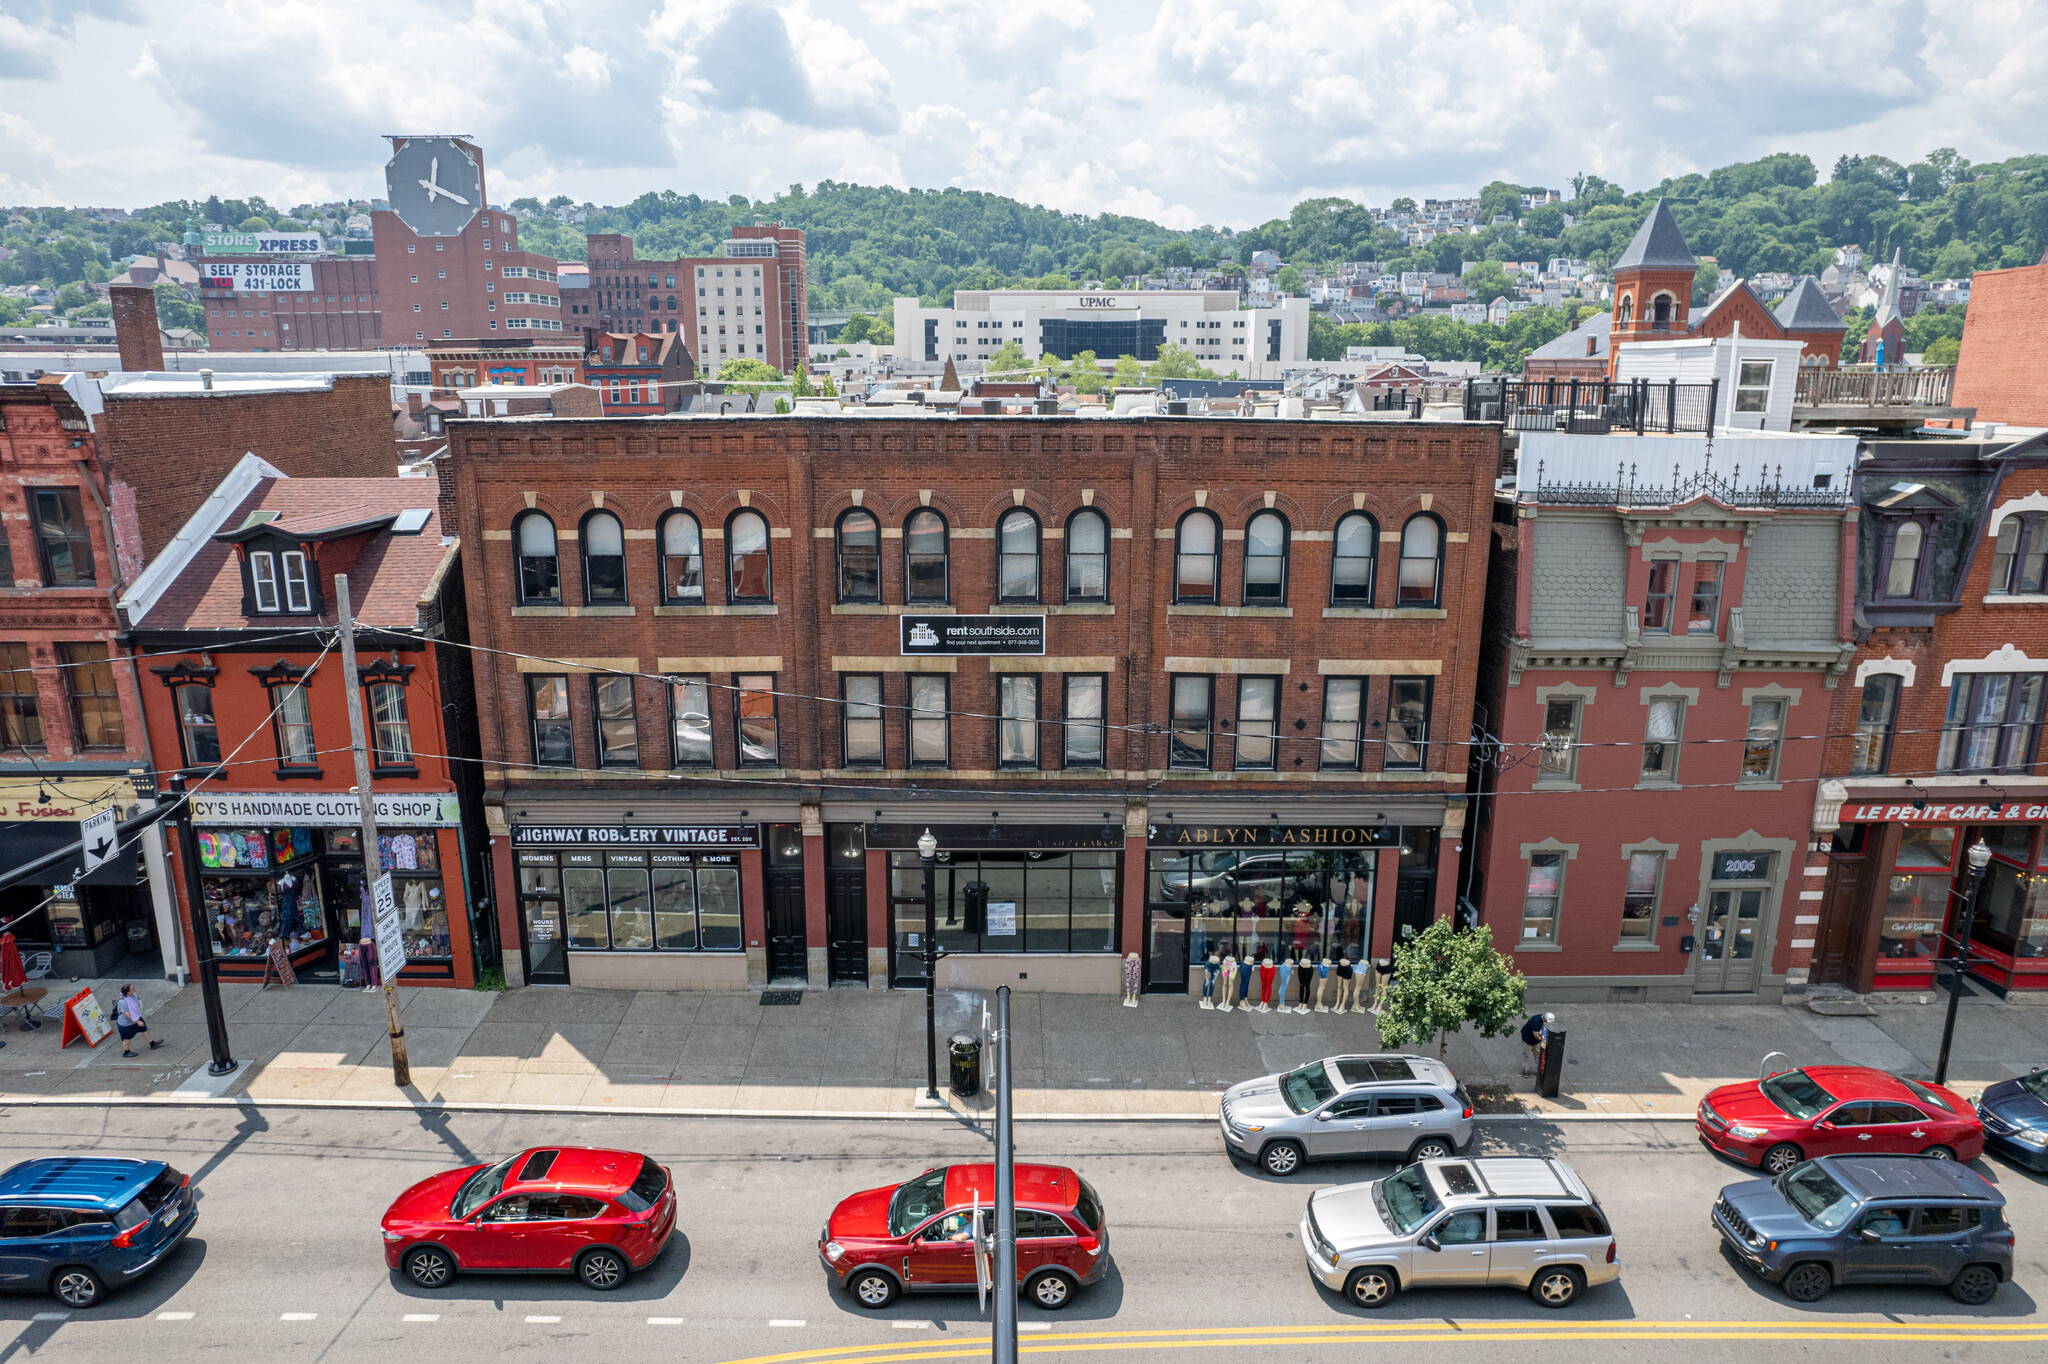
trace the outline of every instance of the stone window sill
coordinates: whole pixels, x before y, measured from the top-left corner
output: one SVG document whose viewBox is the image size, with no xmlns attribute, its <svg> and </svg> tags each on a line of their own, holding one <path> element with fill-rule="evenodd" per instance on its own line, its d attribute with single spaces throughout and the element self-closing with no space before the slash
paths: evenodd
<svg viewBox="0 0 2048 1364">
<path fill-rule="evenodd" d="M 1653 942 L 1625 942 L 1616 944 L 1612 950 L 1619 953 L 1655 953 L 1661 950 L 1661 946 Z"/>
<path fill-rule="evenodd" d="M 1042 614 L 1050 616 L 1114 616 L 1115 608 L 1112 604 L 1100 603 L 1050 604 L 1042 605 L 1006 603 L 991 606 L 988 613 L 999 615 L 1015 614 L 1024 615 Z"/>
<path fill-rule="evenodd" d="M 1988 594 L 1983 599 L 1983 605 L 2019 605 L 2048 603 L 2048 594 L 2026 594 L 2014 593 L 2012 594 Z"/>
<path fill-rule="evenodd" d="M 1291 607 L 1201 605 L 1176 605 L 1168 605 L 1168 615 L 1240 618 L 1292 618 L 1294 613 Z"/>
<path fill-rule="evenodd" d="M 511 607 L 511 615 L 516 618 L 628 617 L 636 615 L 638 609 L 630 605 L 622 606 L 572 606 L 530 605 Z M 665 608 L 656 608 L 657 615 Z"/>
<path fill-rule="evenodd" d="M 1529 941 L 1516 944 L 1512 950 L 1517 953 L 1529 952 L 1538 953 L 1560 953 L 1564 950 L 1560 945 L 1553 942 L 1539 941 Z"/>
<path fill-rule="evenodd" d="M 1783 789 L 1782 783 L 1774 781 L 1737 781 L 1732 789 L 1740 791 L 1746 790 L 1761 791 L 1778 791 Z"/>
<path fill-rule="evenodd" d="M 1533 790 L 1540 791 L 1576 792 L 1581 790 L 1581 784 L 1572 780 L 1555 777 L 1540 777 L 1533 783 Z"/>
<path fill-rule="evenodd" d="M 949 605 L 901 605 L 874 603 L 847 603 L 833 605 L 830 609 L 830 614 L 849 616 L 899 616 L 907 613 L 922 614 L 956 614 L 956 608 Z"/>
<path fill-rule="evenodd" d="M 1440 608 L 1375 608 L 1326 606 L 1322 612 L 1323 619 L 1393 619 L 1438 620 L 1447 619 L 1447 611 Z"/>
<path fill-rule="evenodd" d="M 1634 789 L 1641 791 L 1677 791 L 1683 789 L 1682 785 L 1676 781 L 1664 780 L 1646 780 L 1638 782 Z"/>
<path fill-rule="evenodd" d="M 772 604 L 742 604 L 734 605 L 678 606 L 655 606 L 652 613 L 657 617 L 715 617 L 738 616 L 774 616 L 779 614 L 779 606 Z"/>
</svg>

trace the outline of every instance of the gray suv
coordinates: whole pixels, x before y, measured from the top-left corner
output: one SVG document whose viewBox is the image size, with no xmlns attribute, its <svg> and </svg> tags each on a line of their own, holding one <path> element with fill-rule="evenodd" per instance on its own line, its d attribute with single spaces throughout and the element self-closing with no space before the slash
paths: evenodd
<svg viewBox="0 0 2048 1364">
<path fill-rule="evenodd" d="M 1542 1306 L 1562 1309 L 1587 1289 L 1619 1278 L 1615 1237 L 1596 1199 L 1568 1164 L 1556 1159 L 1493 1157 L 1468 1160 L 1429 1160 L 1410 1165 L 1381 1180 L 1320 1190 L 1310 1197 L 1300 1230 L 1310 1272 L 1319 1282 L 1366 1309 L 1386 1306 L 1402 1289 L 1431 1286 L 1494 1286 L 1526 1291 Z"/>
<path fill-rule="evenodd" d="M 1269 1174 L 1282 1177 L 1295 1173 L 1306 1161 L 1363 1156 L 1409 1161 L 1455 1156 L 1471 1139 L 1473 1104 L 1441 1061 L 1414 1055 L 1381 1054 L 1329 1057 L 1284 1073 L 1237 1084 L 1224 1094 L 1218 1114 L 1227 1151 L 1255 1161 Z"/>
<path fill-rule="evenodd" d="M 1989 1301 L 2012 1272 L 2015 1236 L 2003 1216 L 2004 1196 L 1980 1175 L 1957 1162 L 1918 1155 L 1825 1156 L 1799 1165 L 1774 1179 L 1744 1181 L 1724 1187 L 1710 1217 L 1726 1245 L 1750 1269 L 1802 1304 L 1817 1301 L 1837 1284 L 1944 1284 L 1958 1301 L 1975 1306 Z"/>
</svg>

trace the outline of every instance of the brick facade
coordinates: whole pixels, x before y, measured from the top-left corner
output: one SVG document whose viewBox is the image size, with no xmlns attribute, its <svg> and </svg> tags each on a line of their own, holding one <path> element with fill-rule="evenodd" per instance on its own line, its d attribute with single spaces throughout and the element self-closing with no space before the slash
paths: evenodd
<svg viewBox="0 0 2048 1364">
<path fill-rule="evenodd" d="M 2048 317 L 2048 261 L 2029 267 L 1978 271 L 1974 276 L 1956 372 L 1954 405 L 1975 408 L 1977 420 L 2028 426 L 2048 426 L 2048 364 L 2041 345 L 2042 318 Z"/>
<path fill-rule="evenodd" d="M 239 292 L 202 285 L 198 293 L 205 312 L 209 350 L 217 352 L 272 352 L 315 349 L 370 350 L 383 348 L 377 262 L 368 256 L 310 261 L 313 292 Z M 202 281 L 207 275 L 200 257 Z"/>
<path fill-rule="evenodd" d="M 633 238 L 620 234 L 591 234 L 587 243 L 590 278 L 588 303 L 598 329 L 618 331 L 679 331 L 701 370 L 714 377 L 719 365 L 728 358 L 756 358 L 789 375 L 808 353 L 807 270 L 803 231 L 770 224 L 734 228 L 734 242 L 773 244 L 773 255 L 734 255 L 651 260 L 635 257 Z"/>
</svg>

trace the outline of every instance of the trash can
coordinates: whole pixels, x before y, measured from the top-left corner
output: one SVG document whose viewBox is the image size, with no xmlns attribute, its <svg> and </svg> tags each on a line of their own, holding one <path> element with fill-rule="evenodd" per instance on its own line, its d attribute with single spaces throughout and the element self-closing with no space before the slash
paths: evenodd
<svg viewBox="0 0 2048 1364">
<path fill-rule="evenodd" d="M 982 1087 L 982 1042 L 978 1036 L 964 1032 L 951 1035 L 948 1042 L 949 1066 L 949 1086 L 954 1095 L 969 1099 L 979 1094 Z"/>
<path fill-rule="evenodd" d="M 1542 1063 L 1537 1082 L 1538 1096 L 1555 1099 L 1559 1096 L 1565 1051 L 1566 1035 L 1564 1030 L 1553 1027 L 1548 1029 L 1542 1053 Z"/>
</svg>

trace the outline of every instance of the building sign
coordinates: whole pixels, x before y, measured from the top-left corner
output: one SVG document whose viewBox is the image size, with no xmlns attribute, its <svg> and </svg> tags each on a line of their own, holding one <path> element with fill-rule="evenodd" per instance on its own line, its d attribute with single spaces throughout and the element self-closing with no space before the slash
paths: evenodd
<svg viewBox="0 0 2048 1364">
<path fill-rule="evenodd" d="M 917 839 L 929 828 L 938 843 L 941 857 L 952 851 L 1002 849 L 1054 851 L 1096 849 L 1121 850 L 1124 844 L 1122 815 L 1119 811 L 1110 821 L 1085 824 L 1035 824 L 1010 822 L 869 824 L 863 828 L 867 848 L 879 850 L 915 851 Z"/>
<path fill-rule="evenodd" d="M 1723 852 L 1714 855 L 1710 878 L 1715 881 L 1766 881 L 1770 879 L 1771 854 L 1764 852 Z"/>
<path fill-rule="evenodd" d="M 1115 309 L 1136 306 L 1134 302 L 1111 295 L 1080 295 L 1076 301 L 1076 306 L 1085 309 Z"/>
<path fill-rule="evenodd" d="M 646 847 L 728 847 L 753 848 L 758 846 L 757 825 L 747 824 L 714 826 L 692 825 L 621 825 L 512 825 L 511 834 L 514 847 L 549 847 L 607 845 Z"/>
<path fill-rule="evenodd" d="M 361 800 L 352 793 L 204 792 L 191 795 L 192 820 L 197 825 L 294 826 L 347 828 L 361 825 Z M 461 821 L 455 793 L 378 793 L 373 800 L 379 826 L 454 827 Z"/>
<path fill-rule="evenodd" d="M 1268 847 L 1291 846 L 1330 847 L 1400 847 L 1403 827 L 1396 825 L 1297 826 L 1269 824 L 1265 825 L 1160 825 L 1149 839 L 1152 847 Z"/>
<path fill-rule="evenodd" d="M 202 247 L 205 252 L 235 255 L 267 255 L 320 254 L 325 248 L 322 238 L 318 234 L 274 232 L 236 232 L 220 231 L 202 233 Z"/>
<path fill-rule="evenodd" d="M 201 283 L 204 287 L 254 293 L 311 292 L 314 288 L 311 263 L 267 260 L 233 262 L 210 260 L 203 263 Z"/>
<path fill-rule="evenodd" d="M 1992 822 L 2013 823 L 2048 821 L 2048 804 L 2003 801 L 1998 806 L 1976 803 L 1928 803 L 1923 809 L 1910 802 L 1899 804 L 1844 804 L 1840 817 L 1842 823 L 1896 822 L 1909 824 L 1974 823 Z"/>
<path fill-rule="evenodd" d="M 903 615 L 901 619 L 901 654 L 907 656 L 1012 655 L 1043 655 L 1045 651 L 1045 615 L 976 616 L 972 615 Z"/>
</svg>

